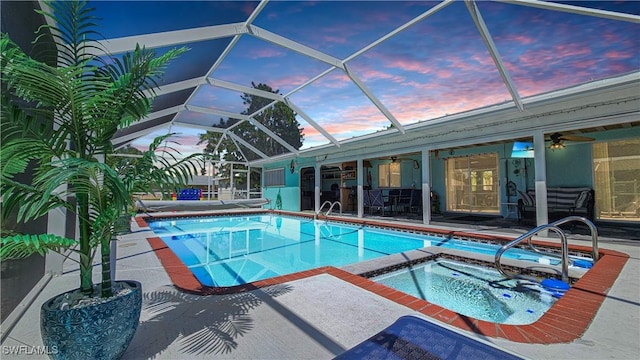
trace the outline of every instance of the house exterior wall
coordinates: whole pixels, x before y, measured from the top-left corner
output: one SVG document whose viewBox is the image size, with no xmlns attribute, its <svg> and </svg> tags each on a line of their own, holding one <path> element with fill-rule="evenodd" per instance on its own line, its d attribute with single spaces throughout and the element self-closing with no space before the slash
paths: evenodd
<svg viewBox="0 0 640 360">
<path fill-rule="evenodd" d="M 430 172 L 431 176 L 430 182 L 431 188 L 440 198 L 440 211 L 445 211 L 446 193 L 445 160 L 450 157 L 465 156 L 484 153 L 498 153 L 499 165 L 501 216 L 515 216 L 514 211 L 505 204 L 517 202 L 517 196 L 509 195 L 506 190 L 506 182 L 513 181 L 519 191 L 534 187 L 535 171 L 533 159 L 520 159 L 518 172 L 514 173 L 513 159 L 511 153 L 513 142 L 505 142 L 504 144 L 480 146 L 452 150 L 446 149 L 439 150 L 437 158 L 434 151 L 430 152 L 431 164 Z M 565 149 L 554 151 L 546 148 L 546 170 L 548 187 L 594 187 L 593 180 L 592 142 L 567 142 Z M 289 170 L 289 161 L 276 162 L 264 165 L 264 170 L 280 167 L 285 167 L 285 186 L 277 187 L 263 188 L 264 196 L 272 200 L 270 207 L 274 208 L 276 196 L 280 193 L 282 200 L 282 210 L 300 211 L 300 183 L 299 168 L 304 167 L 311 167 L 315 164 L 308 159 L 297 161 L 296 171 L 292 174 Z M 419 188 L 422 182 L 420 169 L 413 168 L 412 157 L 404 157 L 401 164 L 402 188 Z M 640 137 L 640 128 L 635 127 L 630 129 L 605 131 L 586 135 L 595 138 L 595 142 Z M 371 172 L 372 188 L 378 188 L 378 165 L 388 163 L 392 160 L 380 160 L 368 159 L 372 167 L 364 169 Z M 364 185 L 368 185 L 365 176 Z M 416 155 L 416 161 L 421 161 Z"/>
<path fill-rule="evenodd" d="M 1 313 L 1 321 L 5 320 L 17 306 L 43 277 L 45 273 L 45 257 L 34 255 L 25 259 L 2 261 L 0 272 Z M 8 32 L 12 40 L 28 53 L 32 53 L 33 47 L 31 43 L 34 39 L 34 33 L 44 21 L 41 16 L 35 13 L 34 9 L 39 9 L 38 1 L 0 1 L 1 31 Z M 27 224 L 16 224 L 14 218 L 9 219 L 2 224 L 3 230 L 12 230 L 17 232 L 46 233 L 47 229 L 47 215 Z M 41 57 L 46 54 L 50 55 L 55 54 L 55 48 L 49 50 L 41 46 L 34 50 L 32 56 Z M 28 169 L 23 181 L 29 181 L 31 173 Z M 69 219 L 73 223 L 75 219 Z"/>
</svg>

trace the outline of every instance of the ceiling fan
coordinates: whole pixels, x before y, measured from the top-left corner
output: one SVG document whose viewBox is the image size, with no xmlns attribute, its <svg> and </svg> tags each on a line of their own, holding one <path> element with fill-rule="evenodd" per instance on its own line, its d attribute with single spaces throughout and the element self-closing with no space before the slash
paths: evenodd
<svg viewBox="0 0 640 360">
<path fill-rule="evenodd" d="M 594 138 L 574 135 L 565 135 L 555 132 L 557 133 L 550 134 L 546 140 L 551 142 L 549 149 L 553 150 L 560 149 L 565 148 L 564 141 L 581 142 L 586 142 L 595 140 Z"/>
<path fill-rule="evenodd" d="M 413 167 L 416 169 L 418 169 L 420 165 L 418 161 L 414 159 L 410 158 L 404 158 L 396 156 L 390 156 L 389 158 L 391 161 L 393 163 L 405 161 L 413 161 Z"/>
</svg>

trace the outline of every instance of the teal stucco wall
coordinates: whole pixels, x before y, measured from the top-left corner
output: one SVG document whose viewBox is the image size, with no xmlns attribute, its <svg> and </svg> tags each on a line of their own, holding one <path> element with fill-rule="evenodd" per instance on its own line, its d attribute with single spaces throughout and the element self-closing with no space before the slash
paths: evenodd
<svg viewBox="0 0 640 360">
<path fill-rule="evenodd" d="M 290 161 L 279 162 L 263 166 L 263 171 L 280 168 L 284 168 L 285 180 L 285 186 L 262 187 L 263 197 L 269 199 L 270 203 L 264 207 L 271 209 L 278 209 L 277 204 L 277 199 L 280 195 L 281 203 L 281 209 L 291 211 L 300 211 L 300 180 L 299 171 L 300 167 L 296 163 L 294 173 L 290 173 Z"/>
</svg>

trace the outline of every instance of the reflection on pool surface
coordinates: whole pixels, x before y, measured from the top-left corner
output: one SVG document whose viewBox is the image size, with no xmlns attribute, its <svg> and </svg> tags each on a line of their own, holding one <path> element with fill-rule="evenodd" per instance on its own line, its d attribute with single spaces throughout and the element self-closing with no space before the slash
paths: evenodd
<svg viewBox="0 0 640 360">
<path fill-rule="evenodd" d="M 478 319 L 497 323 L 518 325 L 534 323 L 555 303 L 555 298 L 538 285 L 516 280 L 507 280 L 494 269 L 448 260 L 439 259 L 420 264 L 410 269 L 404 269 L 376 277 L 371 279 L 377 282 L 467 316 Z"/>
<path fill-rule="evenodd" d="M 500 245 L 473 242 L 441 236 L 378 228 L 364 225 L 333 222 L 270 214 L 245 214 L 229 216 L 216 216 L 204 218 L 162 219 L 150 219 L 149 226 L 192 272 L 202 285 L 217 287 L 226 287 L 239 285 L 324 266 L 340 267 L 389 255 L 432 246 L 462 250 L 482 254 L 495 254 Z M 558 260 L 524 250 L 515 248 L 507 251 L 503 257 L 552 264 Z"/>
<path fill-rule="evenodd" d="M 240 285 L 277 276 L 329 265 L 340 266 L 373 259 L 383 256 L 424 247 L 426 242 L 438 240 L 435 236 L 412 234 L 353 225 L 274 215 L 259 215 L 152 221 L 148 225 L 190 269 L 203 285 L 220 287 Z"/>
</svg>

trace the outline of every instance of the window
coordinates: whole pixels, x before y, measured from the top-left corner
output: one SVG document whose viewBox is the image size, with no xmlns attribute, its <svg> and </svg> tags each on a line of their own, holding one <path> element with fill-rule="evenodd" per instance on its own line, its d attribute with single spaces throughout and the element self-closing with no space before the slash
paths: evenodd
<svg viewBox="0 0 640 360">
<path fill-rule="evenodd" d="M 378 167 L 378 186 L 383 187 L 400 188 L 402 183 L 401 180 L 400 162 L 392 162 L 387 164 L 380 164 Z"/>
<path fill-rule="evenodd" d="M 593 162 L 596 217 L 600 219 L 606 219 L 628 221 L 640 221 L 640 139 L 630 139 L 598 143 L 593 144 Z"/>
<path fill-rule="evenodd" d="M 447 193 L 446 202 L 447 211 L 477 212 L 488 213 L 499 213 L 498 163 L 498 157 L 496 153 L 476 155 L 446 159 L 446 189 Z"/>
<path fill-rule="evenodd" d="M 266 187 L 285 186 L 285 173 L 284 168 L 278 168 L 280 169 L 265 170 L 264 175 L 264 186 Z"/>
</svg>

